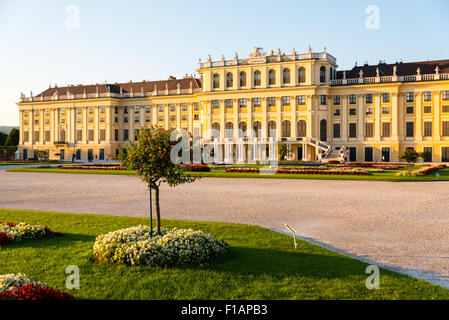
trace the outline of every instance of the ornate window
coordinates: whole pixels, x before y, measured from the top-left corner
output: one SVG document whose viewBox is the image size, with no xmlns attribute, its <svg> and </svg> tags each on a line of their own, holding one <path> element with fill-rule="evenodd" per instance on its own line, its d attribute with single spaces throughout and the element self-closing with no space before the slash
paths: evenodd
<svg viewBox="0 0 449 320">
<path fill-rule="evenodd" d="M 267 132 L 267 136 L 270 137 L 275 137 L 276 135 L 276 122 L 273 120 L 272 120 L 268 122 Z"/>
<path fill-rule="evenodd" d="M 213 77 L 213 88 L 215 89 L 220 87 L 220 78 L 218 74 L 214 74 Z"/>
<path fill-rule="evenodd" d="M 227 72 L 226 80 L 226 84 L 227 88 L 229 88 L 233 87 L 233 74 L 229 72 L 228 74 Z"/>
<path fill-rule="evenodd" d="M 261 84 L 261 72 L 258 70 L 257 69 L 254 73 L 254 86 L 260 86 Z"/>
<path fill-rule="evenodd" d="M 220 124 L 218 122 L 214 122 L 212 125 L 213 133 L 212 131 L 212 136 L 215 138 L 219 138 L 220 136 Z"/>
<path fill-rule="evenodd" d="M 260 121 L 255 121 L 253 124 L 253 126 L 254 136 L 258 138 L 259 136 L 260 138 L 260 134 L 261 132 L 262 126 Z"/>
<path fill-rule="evenodd" d="M 323 65 L 320 69 L 320 82 L 324 83 L 325 81 L 326 83 L 326 69 Z"/>
<path fill-rule="evenodd" d="M 300 67 L 298 71 L 298 82 L 301 83 L 305 83 L 306 79 L 306 77 L 305 68 L 301 67 Z"/>
<path fill-rule="evenodd" d="M 282 123 L 282 137 L 286 138 L 291 136 L 291 122 L 288 120 L 284 120 Z"/>
<path fill-rule="evenodd" d="M 289 84 L 290 82 L 290 70 L 289 68 L 285 68 L 283 71 L 283 84 Z"/>
<path fill-rule="evenodd" d="M 246 86 L 246 74 L 243 70 L 241 73 L 240 71 L 240 86 Z"/>
<path fill-rule="evenodd" d="M 275 72 L 272 68 L 270 71 L 269 69 L 269 85 L 274 85 L 276 83 L 276 79 Z"/>
<path fill-rule="evenodd" d="M 306 137 L 306 127 L 307 125 L 305 120 L 299 120 L 297 123 L 297 136 L 300 137 Z"/>
<path fill-rule="evenodd" d="M 233 122 L 227 122 L 225 125 L 225 137 L 228 138 L 233 138 Z"/>
<path fill-rule="evenodd" d="M 239 137 L 243 137 L 246 136 L 247 128 L 247 123 L 245 121 L 241 121 L 239 124 Z"/>
</svg>

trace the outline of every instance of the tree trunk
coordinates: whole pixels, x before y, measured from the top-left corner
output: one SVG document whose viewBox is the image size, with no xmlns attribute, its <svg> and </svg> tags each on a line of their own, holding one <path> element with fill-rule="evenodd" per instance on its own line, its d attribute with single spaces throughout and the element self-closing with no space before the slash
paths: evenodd
<svg viewBox="0 0 449 320">
<path fill-rule="evenodd" d="M 159 187 L 154 187 L 155 193 L 155 201 L 156 211 L 157 227 L 157 234 L 160 235 L 161 235 L 161 228 L 160 213 L 159 196 Z"/>
</svg>

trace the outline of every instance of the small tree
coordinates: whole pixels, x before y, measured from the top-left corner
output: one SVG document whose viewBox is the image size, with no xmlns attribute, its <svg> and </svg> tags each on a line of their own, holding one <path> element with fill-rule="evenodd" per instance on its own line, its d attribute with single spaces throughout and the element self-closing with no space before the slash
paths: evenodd
<svg viewBox="0 0 449 320">
<path fill-rule="evenodd" d="M 41 161 L 48 160 L 48 152 L 45 150 L 37 150 L 36 153 L 37 160 Z"/>
<path fill-rule="evenodd" d="M 412 149 L 407 149 L 404 154 L 400 156 L 401 161 L 402 160 L 404 160 L 408 163 L 415 163 L 420 159 L 418 158 L 423 158 L 425 157 L 425 153 L 419 153 Z"/>
<path fill-rule="evenodd" d="M 154 189 L 157 226 L 157 233 L 161 234 L 159 187 L 162 182 L 166 182 L 170 187 L 174 187 L 180 184 L 194 182 L 196 178 L 186 175 L 184 169 L 179 165 L 174 164 L 171 160 L 170 156 L 172 148 L 176 142 L 173 143 L 170 139 L 172 129 L 166 130 L 160 127 L 152 127 L 146 130 L 141 127 L 136 142 L 127 141 L 126 148 L 126 152 L 121 151 L 118 157 L 110 157 L 120 160 L 122 165 L 137 172 L 140 176 L 141 180 L 147 184 L 150 190 L 150 204 L 152 207 L 151 192 Z"/>
<path fill-rule="evenodd" d="M 285 160 L 285 159 L 288 154 L 288 148 L 286 144 L 280 144 L 278 147 L 278 153 L 280 160 Z"/>
</svg>

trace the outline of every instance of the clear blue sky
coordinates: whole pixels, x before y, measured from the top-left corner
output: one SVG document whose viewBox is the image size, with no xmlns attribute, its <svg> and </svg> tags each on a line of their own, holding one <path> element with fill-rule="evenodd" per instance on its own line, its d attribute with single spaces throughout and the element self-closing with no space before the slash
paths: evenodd
<svg viewBox="0 0 449 320">
<path fill-rule="evenodd" d="M 449 1 L 375 1 L 307 1 L 293 0 L 275 1 L 253 0 L 136 1 L 28 0 L 0 0 L 0 125 L 18 125 L 17 102 L 21 92 L 38 94 L 52 84 L 89 84 L 93 83 L 166 79 L 170 75 L 181 77 L 186 73 L 195 73 L 198 58 L 206 59 L 209 53 L 217 60 L 223 55 L 230 58 L 236 50 L 240 57 L 246 57 L 253 46 L 260 46 L 267 50 L 280 48 L 288 54 L 294 48 L 304 53 L 309 43 L 316 52 L 326 46 L 328 51 L 336 57 L 340 69 L 351 68 L 356 61 L 374 63 L 381 59 L 391 62 L 401 59 L 408 61 L 449 58 Z M 365 11 L 368 5 L 377 5 L 380 10 L 380 29 L 367 29 L 365 22 L 367 15 Z M 79 29 L 67 29 L 69 14 L 65 12 L 70 4 L 79 7 Z"/>
</svg>

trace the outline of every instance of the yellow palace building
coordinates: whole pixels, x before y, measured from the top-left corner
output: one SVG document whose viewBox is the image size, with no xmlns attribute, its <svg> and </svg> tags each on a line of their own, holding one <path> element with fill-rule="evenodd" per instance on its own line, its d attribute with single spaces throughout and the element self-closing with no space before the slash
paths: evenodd
<svg viewBox="0 0 449 320">
<path fill-rule="evenodd" d="M 80 160 L 94 159 L 103 160 L 108 153 L 115 154 L 126 141 L 135 139 L 136 130 L 154 125 L 183 129 L 201 137 L 204 144 L 212 142 L 230 146 L 235 152 L 238 144 L 251 145 L 273 140 L 288 145 L 291 159 L 312 161 L 322 157 L 328 157 L 342 147 L 349 151 L 349 161 L 397 161 L 408 147 L 427 154 L 425 161 L 449 161 L 449 60 L 386 64 L 382 61 L 375 65 L 356 66 L 350 70 L 337 70 L 337 59 L 327 52 L 313 52 L 309 47 L 306 53 L 273 51 L 267 54 L 260 48 L 254 48 L 248 58 L 240 59 L 236 53 L 230 61 L 223 57 L 217 62 L 210 58 L 198 64 L 199 79 L 188 75 L 181 80 L 170 76 L 169 80 L 51 87 L 38 95 L 28 97 L 22 96 L 19 103 L 20 133 L 19 152 L 22 159 L 34 158 L 36 150 L 48 150 L 51 159 L 71 159 L 73 155 Z M 214 129 L 220 133 L 212 139 L 210 129 Z M 243 160 L 254 160 L 257 154 L 250 154 Z"/>
</svg>

